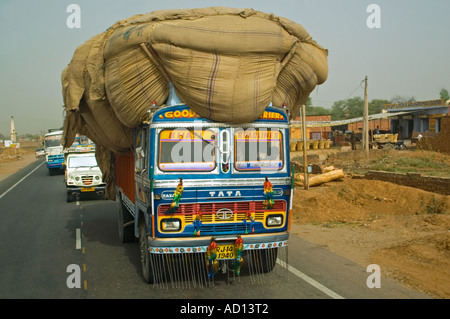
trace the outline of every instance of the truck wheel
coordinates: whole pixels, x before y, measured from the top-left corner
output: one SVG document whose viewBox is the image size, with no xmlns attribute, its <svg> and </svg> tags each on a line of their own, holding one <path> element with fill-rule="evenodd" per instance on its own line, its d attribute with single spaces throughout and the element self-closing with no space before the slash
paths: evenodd
<svg viewBox="0 0 450 319">
<path fill-rule="evenodd" d="M 275 266 L 278 255 L 278 248 L 271 248 L 264 252 L 263 257 L 264 266 L 263 269 L 264 272 L 271 272 Z"/>
<path fill-rule="evenodd" d="M 72 200 L 72 194 L 69 192 L 67 192 L 67 196 L 66 200 L 67 202 L 71 202 Z"/>
<path fill-rule="evenodd" d="M 133 217 L 120 199 L 119 205 L 118 218 L 118 222 L 119 238 L 122 243 L 132 242 L 135 240 L 133 223 L 134 219 Z"/>
<path fill-rule="evenodd" d="M 151 257 L 148 248 L 149 248 L 148 244 L 147 231 L 145 224 L 141 224 L 139 228 L 139 247 L 140 257 L 142 268 L 142 272 L 144 281 L 148 284 L 152 284 L 153 282 L 153 271 L 151 265 L 150 259 Z"/>
<path fill-rule="evenodd" d="M 272 249 L 267 249 L 257 250 L 253 251 L 253 258 L 255 259 L 256 267 L 263 273 L 268 273 L 272 271 L 275 266 L 278 254 L 278 248 L 270 248 Z"/>
</svg>

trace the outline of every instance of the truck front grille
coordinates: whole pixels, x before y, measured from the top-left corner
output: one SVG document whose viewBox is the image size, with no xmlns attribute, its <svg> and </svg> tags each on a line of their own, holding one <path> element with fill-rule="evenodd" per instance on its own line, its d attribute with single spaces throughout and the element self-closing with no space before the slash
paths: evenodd
<svg viewBox="0 0 450 319">
<path fill-rule="evenodd" d="M 201 214 L 202 223 L 242 222 L 244 219 L 248 219 L 247 213 L 254 213 L 254 217 L 255 221 L 264 221 L 264 213 L 270 211 L 265 209 L 262 201 L 258 202 L 231 202 L 209 203 L 203 203 L 181 204 L 174 213 L 174 215 L 184 215 L 184 219 L 187 224 L 193 222 L 196 215 Z M 221 219 L 216 216 L 217 211 L 224 208 L 230 209 L 233 213 L 233 216 L 228 219 Z M 286 211 L 286 202 L 283 200 L 277 200 L 271 210 L 276 211 Z M 164 204 L 158 206 L 158 215 L 164 215 L 164 212 L 168 210 L 171 204 Z"/>
</svg>

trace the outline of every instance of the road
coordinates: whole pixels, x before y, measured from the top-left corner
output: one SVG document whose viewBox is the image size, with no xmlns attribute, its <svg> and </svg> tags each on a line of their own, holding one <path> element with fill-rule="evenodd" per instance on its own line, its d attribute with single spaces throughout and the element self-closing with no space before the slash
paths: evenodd
<svg viewBox="0 0 450 319">
<path fill-rule="evenodd" d="M 249 276 L 244 274 L 237 280 L 228 283 L 226 279 L 217 278 L 213 287 L 197 287 L 160 289 L 143 283 L 141 278 L 137 243 L 121 244 L 118 238 L 116 219 L 117 203 L 109 200 L 90 199 L 66 203 L 64 175 L 49 176 L 43 160 L 38 160 L 24 169 L 0 183 L 0 298 L 5 299 L 160 299 L 199 300 L 203 299 L 232 300 L 262 300 L 277 299 L 294 301 L 301 299 L 405 299 L 428 298 L 427 296 L 405 288 L 390 280 L 381 276 L 381 288 L 368 288 L 367 279 L 371 274 L 364 268 L 323 248 L 291 235 L 289 243 L 287 270 L 282 264 L 277 264 L 273 273 L 256 282 Z"/>
</svg>

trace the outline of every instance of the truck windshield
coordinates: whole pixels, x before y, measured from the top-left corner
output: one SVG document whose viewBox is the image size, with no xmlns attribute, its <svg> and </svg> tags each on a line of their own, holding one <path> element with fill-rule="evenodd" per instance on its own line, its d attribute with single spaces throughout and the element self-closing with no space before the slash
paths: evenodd
<svg viewBox="0 0 450 319">
<path fill-rule="evenodd" d="M 44 140 L 44 147 L 47 148 L 52 147 L 56 147 L 61 146 L 61 144 L 60 140 L 62 136 L 63 135 L 55 135 L 51 136 L 46 136 Z"/>
<path fill-rule="evenodd" d="M 85 157 L 69 157 L 67 165 L 71 168 L 88 167 L 93 167 L 97 166 L 97 162 L 95 156 L 88 156 L 90 157 L 83 156 Z"/>
<path fill-rule="evenodd" d="M 234 136 L 235 156 L 234 161 L 235 169 L 239 171 L 282 170 L 283 166 L 283 151 L 282 134 L 278 129 L 253 128 L 244 130 L 240 129 L 235 130 Z"/>
<path fill-rule="evenodd" d="M 189 129 L 184 128 L 180 129 L 162 130 L 159 135 L 159 146 L 158 163 L 160 171 L 211 171 L 215 169 L 216 165 L 215 155 L 216 143 L 216 138 L 217 134 L 214 130 L 204 129 Z"/>
</svg>

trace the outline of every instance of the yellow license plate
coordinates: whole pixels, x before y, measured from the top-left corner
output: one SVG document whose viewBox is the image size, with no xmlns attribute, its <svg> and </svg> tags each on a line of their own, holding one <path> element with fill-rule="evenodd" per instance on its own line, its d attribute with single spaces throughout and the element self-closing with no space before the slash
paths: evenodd
<svg viewBox="0 0 450 319">
<path fill-rule="evenodd" d="M 234 245 L 218 245 L 217 248 L 217 258 L 218 260 L 229 259 L 234 259 L 235 257 Z"/>
<path fill-rule="evenodd" d="M 81 188 L 81 192 L 90 192 L 95 191 L 95 188 L 93 187 L 89 187 L 91 188 Z"/>
</svg>

